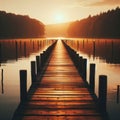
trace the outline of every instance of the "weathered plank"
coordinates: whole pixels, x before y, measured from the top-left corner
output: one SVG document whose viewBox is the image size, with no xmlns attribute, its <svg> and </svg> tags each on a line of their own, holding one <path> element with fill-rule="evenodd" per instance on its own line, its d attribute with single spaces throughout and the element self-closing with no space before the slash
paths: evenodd
<svg viewBox="0 0 120 120">
<path fill-rule="evenodd" d="M 66 50 L 61 41 L 58 41 L 58 42 L 53 51 L 51 54 L 51 58 L 48 64 L 45 72 L 43 76 L 41 81 L 37 81 L 35 85 L 31 87 L 31 88 L 28 93 L 28 101 L 21 106 L 21 110 L 18 111 L 15 117 L 15 120 L 88 120 L 102 120 L 103 118 L 98 110 L 95 102 L 92 96 L 92 93 L 89 92 L 87 84 L 84 81 L 80 76 L 77 70 L 69 56 Z"/>
</svg>

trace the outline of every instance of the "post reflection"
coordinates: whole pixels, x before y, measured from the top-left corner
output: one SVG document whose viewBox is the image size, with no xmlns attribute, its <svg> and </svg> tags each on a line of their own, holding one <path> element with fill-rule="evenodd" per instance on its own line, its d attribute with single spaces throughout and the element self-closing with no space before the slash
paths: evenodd
<svg viewBox="0 0 120 120">
<path fill-rule="evenodd" d="M 24 57 L 28 56 L 27 55 L 27 54 L 26 51 L 27 53 L 26 48 L 26 42 L 24 42 Z"/>
<path fill-rule="evenodd" d="M 67 43 L 68 44 L 73 48 L 79 52 L 82 52 L 93 58 L 94 61 L 94 59 L 99 57 L 99 58 L 104 60 L 108 63 L 115 64 L 119 64 L 120 62 L 119 52 L 117 51 L 120 51 L 120 40 L 118 39 L 75 39 L 71 40 L 68 40 Z"/>
<path fill-rule="evenodd" d="M 0 65 L 1 67 L 2 55 L 2 46 L 0 42 Z"/>
<path fill-rule="evenodd" d="M 33 53 L 35 53 L 43 49 L 47 46 L 51 44 L 52 42 L 52 40 L 42 39 L 37 39 L 33 40 L 29 39 L 18 39 L 14 40 L 15 39 L 11 40 L 0 40 L 0 66 L 2 62 L 3 63 L 6 63 L 8 61 L 15 61 L 13 60 L 17 61 L 20 59 L 18 58 L 23 58 L 23 57 L 27 58 Z"/>
<path fill-rule="evenodd" d="M 119 104 L 120 91 L 120 85 L 117 85 L 117 104 Z"/>
<path fill-rule="evenodd" d="M 16 40 L 15 45 L 15 47 L 16 51 L 15 49 L 16 53 L 16 62 L 18 59 L 18 44 Z"/>
<path fill-rule="evenodd" d="M 3 68 L 1 71 L 1 89 L 2 87 L 1 93 L 4 94 L 4 85 L 3 81 L 4 83 L 3 78 Z"/>
<path fill-rule="evenodd" d="M 93 61 L 95 58 L 96 53 L 95 40 L 93 40 L 93 41 Z"/>
</svg>

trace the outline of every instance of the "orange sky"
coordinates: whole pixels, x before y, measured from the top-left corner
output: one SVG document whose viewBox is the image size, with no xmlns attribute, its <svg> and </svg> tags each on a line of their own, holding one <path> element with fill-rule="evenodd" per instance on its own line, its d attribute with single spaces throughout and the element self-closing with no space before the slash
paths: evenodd
<svg viewBox="0 0 120 120">
<path fill-rule="evenodd" d="M 8 12 L 16 13 L 17 14 L 28 15 L 33 18 L 35 18 L 41 21 L 45 24 L 51 24 L 61 22 L 65 22 L 69 21 L 80 20 L 81 19 L 89 16 L 89 14 L 94 15 L 95 15 L 101 12 L 106 11 L 110 9 L 115 9 L 118 5 L 120 8 L 120 0 L 0 0 L 0 10 Z"/>
</svg>

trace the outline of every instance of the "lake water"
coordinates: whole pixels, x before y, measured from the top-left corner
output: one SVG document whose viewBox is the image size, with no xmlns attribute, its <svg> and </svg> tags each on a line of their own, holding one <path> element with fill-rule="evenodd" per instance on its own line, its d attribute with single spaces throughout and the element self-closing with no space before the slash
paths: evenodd
<svg viewBox="0 0 120 120">
<path fill-rule="evenodd" d="M 40 55 L 41 52 L 46 49 L 46 47 L 50 45 L 53 41 L 42 39 L 15 39 L 13 40 L 0 40 L 0 120 L 11 120 L 12 116 L 20 101 L 20 89 L 19 74 L 19 70 L 24 69 L 28 70 L 27 71 L 27 80 L 28 90 L 31 84 L 30 64 L 31 61 L 35 61 L 36 59 L 36 55 Z M 3 69 L 3 73 L 2 71 Z"/>
<path fill-rule="evenodd" d="M 27 78 L 28 90 L 32 82 L 31 81 L 30 66 L 30 62 L 36 59 L 36 55 L 40 55 L 41 52 L 49 45 L 54 41 L 50 40 L 47 40 L 43 39 L 22 39 L 4 40 L 0 40 L 0 120 L 11 120 L 12 116 L 20 101 L 19 82 L 19 70 L 24 69 L 28 70 L 27 71 Z M 120 85 L 120 40 L 116 39 L 75 39 L 71 38 L 67 43 L 68 44 L 72 47 L 82 56 L 88 60 L 87 71 L 87 79 L 89 83 L 89 64 L 91 63 L 95 63 L 96 65 L 96 84 L 95 91 L 98 96 L 98 79 L 99 75 L 104 74 L 102 75 L 107 75 L 108 79 L 107 103 L 107 111 L 110 118 L 110 120 L 120 120 L 120 103 L 119 98 L 120 100 L 120 93 L 118 96 L 117 93 L 117 85 Z"/>
<path fill-rule="evenodd" d="M 95 86 L 95 92 L 97 96 L 98 94 L 98 85 L 99 75 L 107 75 L 108 82 L 107 98 L 107 110 L 110 120 L 120 120 L 120 88 L 119 90 L 119 94 L 117 94 L 117 86 L 120 85 L 120 39 L 73 39 L 73 38 L 69 40 L 68 39 L 67 44 L 68 44 L 79 53 L 79 55 L 84 57 L 85 59 L 86 57 L 88 62 L 87 67 L 87 80 L 89 84 L 89 67 L 90 63 L 95 63 L 96 65 Z"/>
</svg>

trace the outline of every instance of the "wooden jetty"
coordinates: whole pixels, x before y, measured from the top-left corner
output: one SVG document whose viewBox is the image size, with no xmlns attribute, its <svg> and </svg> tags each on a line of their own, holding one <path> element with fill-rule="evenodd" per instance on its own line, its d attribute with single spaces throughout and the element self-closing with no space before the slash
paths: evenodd
<svg viewBox="0 0 120 120">
<path fill-rule="evenodd" d="M 78 70 L 71 59 L 66 48 L 64 44 L 59 40 L 52 51 L 49 60 L 45 65 L 44 73 L 38 75 L 39 77 L 37 78 L 38 80 L 34 82 L 27 94 L 27 100 L 24 102 L 20 104 L 13 117 L 13 120 L 102 120 L 107 118 L 101 113 L 101 112 L 96 101 L 94 93 L 89 90 L 89 88 L 88 84 L 80 75 Z"/>
</svg>

